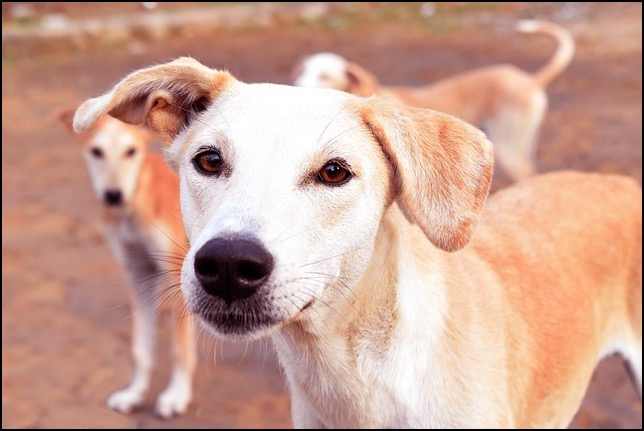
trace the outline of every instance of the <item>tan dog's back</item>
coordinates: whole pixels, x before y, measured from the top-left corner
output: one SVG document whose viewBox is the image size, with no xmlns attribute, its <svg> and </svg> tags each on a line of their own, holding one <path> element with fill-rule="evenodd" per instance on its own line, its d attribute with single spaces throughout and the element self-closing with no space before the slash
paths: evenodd
<svg viewBox="0 0 644 431">
<path fill-rule="evenodd" d="M 542 91 L 540 87 L 531 76 L 512 65 L 499 65 L 477 69 L 446 78 L 426 86 L 413 88 L 402 86 L 381 87 L 379 93 L 384 96 L 401 101 L 410 105 L 437 110 L 456 116 L 472 124 L 481 124 L 488 117 L 492 117 L 500 113 L 508 103 L 520 105 L 529 105 L 536 91 Z"/>
</svg>

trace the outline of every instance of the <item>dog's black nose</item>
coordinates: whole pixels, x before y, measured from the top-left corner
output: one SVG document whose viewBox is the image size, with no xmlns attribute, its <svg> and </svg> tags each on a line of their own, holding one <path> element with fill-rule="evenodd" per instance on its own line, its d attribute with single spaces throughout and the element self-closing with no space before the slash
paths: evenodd
<svg viewBox="0 0 644 431">
<path fill-rule="evenodd" d="M 221 298 L 229 304 L 238 299 L 247 298 L 254 294 L 271 273 L 274 265 L 272 255 L 259 243 L 253 240 L 241 239 L 212 239 L 202 246 L 195 256 L 194 265 L 195 274 L 205 291 L 214 296 Z"/>
<path fill-rule="evenodd" d="M 122 202 L 123 196 L 122 198 L 122 193 L 120 190 L 116 189 L 109 189 L 111 190 L 106 190 L 104 194 L 104 199 L 107 205 L 120 205 Z"/>
</svg>

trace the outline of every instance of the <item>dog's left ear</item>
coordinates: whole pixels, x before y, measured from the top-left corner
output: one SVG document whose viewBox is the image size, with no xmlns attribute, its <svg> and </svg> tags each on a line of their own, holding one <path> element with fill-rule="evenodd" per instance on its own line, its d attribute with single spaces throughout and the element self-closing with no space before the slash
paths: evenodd
<svg viewBox="0 0 644 431">
<path fill-rule="evenodd" d="M 463 121 L 449 115 L 430 110 L 411 107 L 370 97 L 360 111 L 363 120 L 391 162 L 396 190 L 396 200 L 408 219 L 418 225 L 433 244 L 446 251 L 454 251 L 462 248 L 471 240 L 490 188 L 493 172 L 493 153 L 491 144 L 480 130 Z"/>
<path fill-rule="evenodd" d="M 78 109 L 74 118 L 73 127 L 78 133 L 91 128 L 101 115 L 108 114 L 127 123 L 140 124 L 146 122 L 151 129 L 158 134 L 164 144 L 169 145 L 180 131 L 190 123 L 198 114 L 204 110 L 235 80 L 229 73 L 208 68 L 192 58 L 183 57 L 171 62 L 139 70 L 127 76 L 110 91 L 102 96 L 85 101 Z"/>
<path fill-rule="evenodd" d="M 351 62 L 347 62 L 345 71 L 349 87 L 347 91 L 352 94 L 365 97 L 371 96 L 375 94 L 378 88 L 379 84 L 378 80 L 375 75 L 365 69 L 356 63 Z"/>
</svg>

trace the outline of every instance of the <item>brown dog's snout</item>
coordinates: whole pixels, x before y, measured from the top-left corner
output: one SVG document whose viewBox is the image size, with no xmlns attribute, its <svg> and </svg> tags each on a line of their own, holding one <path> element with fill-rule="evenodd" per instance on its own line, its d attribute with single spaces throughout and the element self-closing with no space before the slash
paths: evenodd
<svg viewBox="0 0 644 431">
<path fill-rule="evenodd" d="M 104 200 L 107 205 L 111 205 L 115 206 L 121 204 L 123 200 L 123 195 L 120 189 L 110 189 L 105 191 L 104 196 Z"/>
<path fill-rule="evenodd" d="M 195 274 L 203 289 L 209 294 L 222 299 L 229 304 L 237 300 L 252 296 L 271 274 L 274 264 L 273 257 L 261 243 L 247 238 L 239 238 L 237 239 L 213 239 L 204 244 L 195 255 L 194 266 Z"/>
</svg>

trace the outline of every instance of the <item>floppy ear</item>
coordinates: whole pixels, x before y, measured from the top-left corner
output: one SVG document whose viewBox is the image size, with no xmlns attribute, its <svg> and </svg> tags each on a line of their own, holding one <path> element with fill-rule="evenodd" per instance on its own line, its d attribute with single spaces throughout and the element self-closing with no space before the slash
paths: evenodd
<svg viewBox="0 0 644 431">
<path fill-rule="evenodd" d="M 85 137 L 90 134 L 93 128 L 89 128 L 82 132 L 78 132 L 74 129 L 73 125 L 74 117 L 80 103 L 76 103 L 68 106 L 57 109 L 56 111 L 52 113 L 49 119 L 53 122 L 55 121 L 63 124 L 67 130 L 77 141 L 82 142 Z"/>
<path fill-rule="evenodd" d="M 349 85 L 347 92 L 356 95 L 366 97 L 375 94 L 379 85 L 378 80 L 372 73 L 355 63 L 347 62 L 345 71 Z"/>
<path fill-rule="evenodd" d="M 168 63 L 139 70 L 128 75 L 109 92 L 102 96 L 85 101 L 78 109 L 74 118 L 73 127 L 78 133 L 91 128 L 101 115 L 108 114 L 127 123 L 136 124 L 147 122 L 148 126 L 159 135 L 164 144 L 169 145 L 177 134 L 193 120 L 196 115 L 206 109 L 223 90 L 235 80 L 228 72 L 211 69 L 188 57 L 183 57 Z"/>
<path fill-rule="evenodd" d="M 52 118 L 60 122 L 67 128 L 70 133 L 74 134 L 73 123 L 74 116 L 78 105 L 66 107 L 57 110 L 53 113 Z"/>
<path fill-rule="evenodd" d="M 76 132 L 73 127 L 74 117 L 80 103 L 78 103 L 56 110 L 52 115 L 52 119 L 62 123 L 67 129 L 70 134 L 77 138 L 78 141 L 82 141 L 85 137 L 94 131 L 94 126 L 99 125 L 101 121 L 106 121 L 109 117 L 99 117 L 92 126 L 88 128 L 83 132 Z M 148 144 L 154 140 L 154 133 L 147 127 L 143 125 L 138 125 L 134 126 L 128 125 L 126 127 L 130 128 L 134 131 Z M 119 121 L 115 119 L 110 119 L 113 121 Z"/>
<path fill-rule="evenodd" d="M 489 191 L 493 173 L 493 158 L 492 145 L 480 130 L 454 117 L 431 110 L 411 107 L 375 98 L 368 99 L 361 112 L 362 118 L 392 164 L 398 204 L 409 220 L 417 224 L 434 245 L 446 251 L 454 251 L 462 248 L 469 242 L 478 223 L 479 218 Z"/>
</svg>

